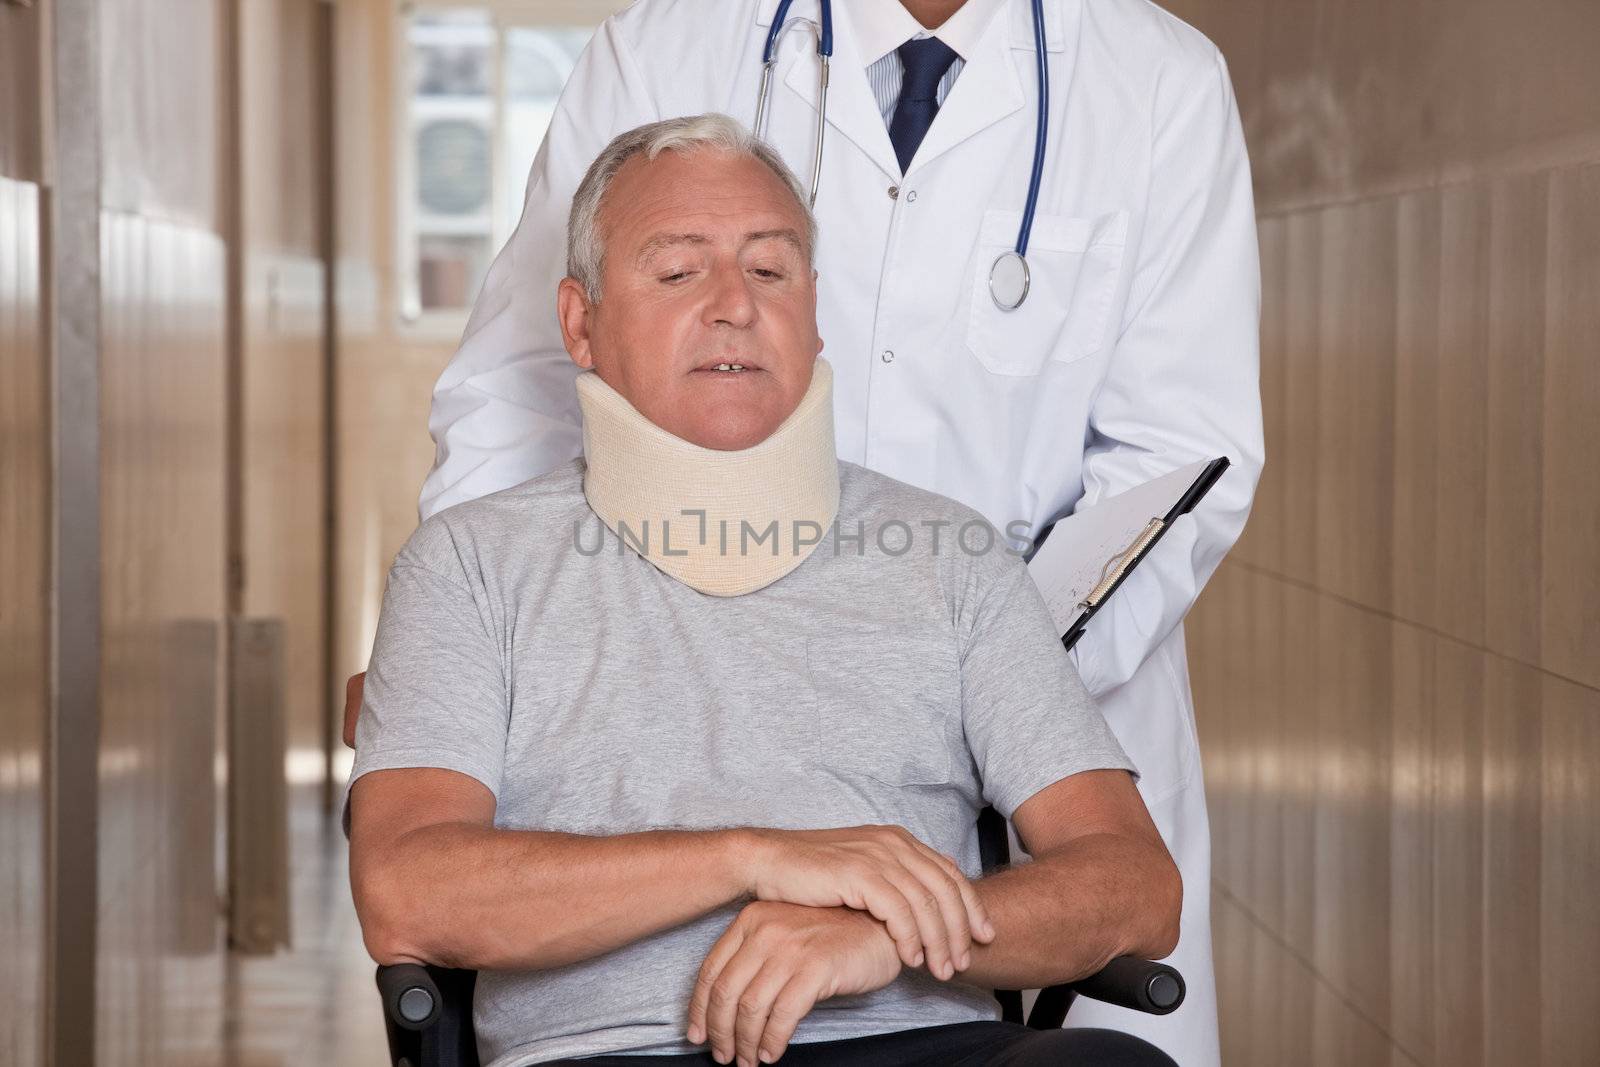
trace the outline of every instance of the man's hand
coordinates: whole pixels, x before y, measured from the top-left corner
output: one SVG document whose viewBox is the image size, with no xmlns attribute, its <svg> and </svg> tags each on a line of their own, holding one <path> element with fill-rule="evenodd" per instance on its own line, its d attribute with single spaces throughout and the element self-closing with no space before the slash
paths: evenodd
<svg viewBox="0 0 1600 1067">
<path fill-rule="evenodd" d="M 994 939 L 994 930 L 973 886 L 953 860 L 923 843 L 901 826 L 871 825 L 825 830 L 786 830 L 746 828 L 755 845 L 748 859 L 745 881 L 755 899 L 824 908 L 841 906 L 867 912 L 884 923 L 905 966 L 920 966 L 926 956 L 929 974 L 944 981 L 970 966 L 972 940 L 987 944 Z"/>
<path fill-rule="evenodd" d="M 798 1025 L 817 1003 L 835 996 L 872 992 L 889 984 L 901 973 L 895 943 L 881 922 L 862 912 L 842 907 L 809 907 L 786 903 L 757 901 L 746 905 L 709 952 L 701 967 L 690 1002 L 687 1037 L 695 1045 L 709 1039 L 716 1062 L 729 1064 L 736 1056 L 741 1067 L 774 1062 L 783 1054 Z"/>
<path fill-rule="evenodd" d="M 343 740 L 347 747 L 354 749 L 357 722 L 363 699 L 365 671 L 350 677 L 347 681 L 343 723 Z"/>
</svg>

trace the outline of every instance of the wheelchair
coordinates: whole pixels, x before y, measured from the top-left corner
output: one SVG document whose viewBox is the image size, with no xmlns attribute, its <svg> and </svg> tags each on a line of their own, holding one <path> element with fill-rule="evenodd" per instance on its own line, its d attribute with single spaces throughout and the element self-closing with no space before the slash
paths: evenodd
<svg viewBox="0 0 1600 1067">
<path fill-rule="evenodd" d="M 411 964 L 377 967 L 377 984 L 382 1000 L 392 1067 L 480 1067 L 472 1018 L 472 998 L 477 972 Z M 1033 1030 L 1059 1028 L 1077 995 L 1150 1014 L 1166 1015 L 1180 1007 L 1186 991 L 1182 975 L 1170 965 L 1120 956 L 1097 973 L 1075 982 L 1041 990 L 1024 1023 Z M 988 871 L 1009 862 L 1009 841 L 1005 820 L 991 807 L 984 808 L 977 820 L 983 871 Z M 1004 1022 L 1024 1022 L 1021 990 L 995 990 Z"/>
</svg>

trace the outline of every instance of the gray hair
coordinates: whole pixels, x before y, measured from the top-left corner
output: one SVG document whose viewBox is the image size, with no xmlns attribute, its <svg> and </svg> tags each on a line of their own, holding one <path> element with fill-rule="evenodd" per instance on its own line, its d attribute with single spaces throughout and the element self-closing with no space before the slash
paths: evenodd
<svg viewBox="0 0 1600 1067">
<path fill-rule="evenodd" d="M 734 119 L 716 112 L 701 115 L 669 119 L 640 126 L 615 137 L 590 165 L 574 196 L 567 229 L 567 274 L 581 285 L 591 303 L 599 302 L 605 250 L 597 222 L 602 202 L 616 174 L 631 157 L 641 154 L 651 161 L 665 151 L 682 152 L 708 148 L 755 158 L 776 174 L 793 196 L 806 220 L 805 247 L 808 263 L 813 262 L 817 227 L 807 196 L 797 177 L 772 148 Z"/>
</svg>

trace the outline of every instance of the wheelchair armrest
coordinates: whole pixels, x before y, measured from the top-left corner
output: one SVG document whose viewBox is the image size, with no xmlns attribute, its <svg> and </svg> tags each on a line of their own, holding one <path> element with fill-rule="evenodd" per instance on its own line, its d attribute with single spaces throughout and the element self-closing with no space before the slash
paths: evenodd
<svg viewBox="0 0 1600 1067">
<path fill-rule="evenodd" d="M 399 964 L 379 967 L 376 978 L 387 1019 L 406 1030 L 419 1031 L 424 1030 L 438 1019 L 443 1002 L 440 991 L 425 967 L 417 964 Z"/>
<path fill-rule="evenodd" d="M 472 1018 L 473 995 L 477 976 L 474 971 L 410 964 L 378 966 L 376 978 L 383 1004 L 391 1064 L 397 1067 L 479 1067 Z"/>
<path fill-rule="evenodd" d="M 1186 994 L 1186 987 L 1181 975 L 1175 968 L 1162 963 L 1130 957 L 1118 957 L 1097 973 L 1071 984 L 1072 990 L 1079 995 L 1129 1009 L 1156 1015 L 1169 1014 L 1180 1006 Z"/>
<path fill-rule="evenodd" d="M 1181 973 L 1169 965 L 1131 957 L 1117 957 L 1099 972 L 1069 984 L 1059 985 L 1040 990 L 1033 1007 L 1026 1017 L 1026 1025 L 1034 1029 L 1053 1029 L 1061 1026 L 1075 998 L 1080 995 L 1117 1006 L 1154 1015 L 1166 1015 L 1176 1010 L 1184 1000 L 1186 989 Z M 1021 993 L 1014 991 L 997 991 L 1005 1020 L 1023 1023 Z"/>
</svg>

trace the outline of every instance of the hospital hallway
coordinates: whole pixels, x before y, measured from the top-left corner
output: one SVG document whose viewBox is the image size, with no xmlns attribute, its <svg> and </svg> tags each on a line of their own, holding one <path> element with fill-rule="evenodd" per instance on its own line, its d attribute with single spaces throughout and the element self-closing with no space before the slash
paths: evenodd
<svg viewBox="0 0 1600 1067">
<path fill-rule="evenodd" d="M 418 523 L 418 492 L 434 460 L 429 403 L 494 257 L 517 228 L 531 166 L 579 55 L 622 0 L 0 0 L 0 944 L 0 1065 L 387 1065 L 383 1015 L 350 892 L 340 808 L 353 757 L 340 738 L 346 679 L 367 666 L 390 564 Z M 1576 1067 L 1600 1063 L 1600 176 L 1600 4 L 1593 0 L 1159 0 L 1222 51 L 1249 152 L 1261 266 L 1260 381 L 1266 461 L 1247 526 L 1184 620 L 1198 743 L 1211 835 L 1211 918 L 1223 1063 L 1231 1067 Z M 1163 34 L 1180 32 L 1149 0 L 1045 0 L 1051 18 L 1096 23 L 1110 9 L 1139 8 Z M 997 0 L 1026 23 L 1029 0 Z M 705 19 L 737 5 L 703 0 Z"/>
</svg>

